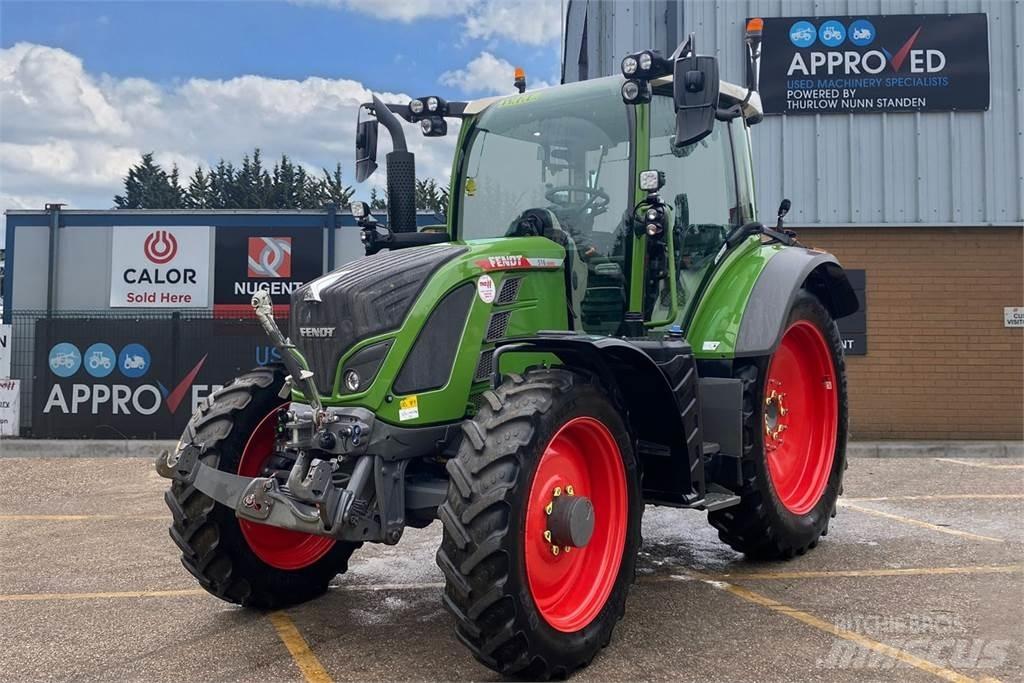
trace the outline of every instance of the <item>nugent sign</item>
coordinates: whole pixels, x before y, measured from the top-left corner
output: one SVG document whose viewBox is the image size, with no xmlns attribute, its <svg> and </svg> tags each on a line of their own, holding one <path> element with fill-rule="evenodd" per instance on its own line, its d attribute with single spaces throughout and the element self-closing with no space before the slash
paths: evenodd
<svg viewBox="0 0 1024 683">
<path fill-rule="evenodd" d="M 209 306 L 209 273 L 210 227 L 151 228 L 147 227 L 114 227 L 113 232 L 111 271 L 110 307 L 178 308 L 205 307 Z"/>
<path fill-rule="evenodd" d="M 911 15 L 765 18 L 764 22 L 760 76 L 760 93 L 765 114 L 805 114 L 920 111 L 988 110 L 990 92 L 987 15 L 981 14 Z"/>
</svg>

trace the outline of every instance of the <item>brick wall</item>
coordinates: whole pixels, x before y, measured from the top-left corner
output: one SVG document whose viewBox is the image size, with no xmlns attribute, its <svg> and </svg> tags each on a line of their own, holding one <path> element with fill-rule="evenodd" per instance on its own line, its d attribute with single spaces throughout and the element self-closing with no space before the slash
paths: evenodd
<svg viewBox="0 0 1024 683">
<path fill-rule="evenodd" d="M 868 355 L 847 358 L 851 406 L 851 436 L 856 439 L 1024 439 L 1024 329 L 1004 327 L 1003 306 L 1024 306 L 1024 230 L 1017 228 L 982 228 L 948 229 L 905 228 L 811 229 L 801 229 L 800 238 L 806 244 L 832 251 L 846 268 L 865 268 L 867 280 Z"/>
</svg>

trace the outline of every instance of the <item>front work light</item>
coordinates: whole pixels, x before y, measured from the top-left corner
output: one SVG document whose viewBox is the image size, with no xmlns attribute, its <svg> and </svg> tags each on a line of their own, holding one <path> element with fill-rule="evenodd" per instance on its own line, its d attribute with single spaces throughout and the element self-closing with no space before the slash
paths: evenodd
<svg viewBox="0 0 1024 683">
<path fill-rule="evenodd" d="M 370 207 L 366 202 L 359 201 L 351 203 L 350 208 L 351 215 L 358 220 L 367 217 L 370 213 Z"/>
<path fill-rule="evenodd" d="M 660 52 L 653 50 L 644 50 L 644 51 L 626 56 L 621 63 L 621 69 L 624 76 L 628 79 L 636 78 L 645 80 L 649 80 L 672 74 L 673 66 L 671 61 L 661 56 Z"/>
<path fill-rule="evenodd" d="M 437 116 L 430 116 L 420 120 L 421 129 L 424 135 L 428 137 L 437 137 L 447 135 L 447 124 L 444 118 Z"/>
<path fill-rule="evenodd" d="M 665 172 L 657 170 L 645 170 L 640 173 L 639 178 L 639 183 L 640 189 L 649 192 L 657 192 L 665 185 Z"/>
<path fill-rule="evenodd" d="M 626 104 L 633 105 L 650 102 L 651 98 L 651 88 L 649 82 L 631 79 L 624 82 L 621 88 L 622 99 Z"/>
<path fill-rule="evenodd" d="M 437 113 L 439 106 L 439 102 L 437 97 L 429 97 L 426 102 L 426 106 L 428 111 L 432 113 Z"/>
<path fill-rule="evenodd" d="M 419 115 L 423 113 L 424 108 L 424 104 L 422 100 L 416 99 L 412 99 L 409 104 L 409 109 L 413 115 Z"/>
</svg>

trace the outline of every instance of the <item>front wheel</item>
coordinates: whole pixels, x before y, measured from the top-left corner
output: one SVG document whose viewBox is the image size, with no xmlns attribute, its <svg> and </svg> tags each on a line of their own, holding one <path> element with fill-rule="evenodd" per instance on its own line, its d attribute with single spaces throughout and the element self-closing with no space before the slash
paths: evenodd
<svg viewBox="0 0 1024 683">
<path fill-rule="evenodd" d="M 538 679 L 566 676 L 587 663 L 610 641 L 612 630 L 622 616 L 628 589 L 634 578 L 642 511 L 636 460 L 623 419 L 604 391 L 590 378 L 564 369 L 535 369 L 523 376 L 509 375 L 497 391 L 484 393 L 485 404 L 475 418 L 464 425 L 465 436 L 457 456 L 448 463 L 450 479 L 447 499 L 438 512 L 445 528 L 437 560 L 446 577 L 444 602 L 456 620 L 458 637 L 481 662 L 500 673 Z"/>
<path fill-rule="evenodd" d="M 828 531 L 829 519 L 835 515 L 837 498 L 842 492 L 848 424 L 847 384 L 841 338 L 835 323 L 824 304 L 804 289 L 794 299 L 780 344 L 772 356 L 738 366 L 735 375 L 743 381 L 743 471 L 745 481 L 740 505 L 709 513 L 709 522 L 718 529 L 721 540 L 754 559 L 787 559 L 813 548 Z"/>
<path fill-rule="evenodd" d="M 208 592 L 223 600 L 254 607 L 275 608 L 306 601 L 325 592 L 332 577 L 347 570 L 347 562 L 358 544 L 237 519 L 234 512 L 186 483 L 174 481 L 164 497 L 173 515 L 170 535 L 182 552 L 181 563 Z M 279 411 L 288 403 L 279 397 L 285 374 L 278 368 L 259 368 L 237 378 L 202 403 L 187 425 L 179 446 L 191 443 L 203 446 L 203 462 L 220 470 L 249 477 L 286 476 L 293 462 L 275 451 Z"/>
</svg>

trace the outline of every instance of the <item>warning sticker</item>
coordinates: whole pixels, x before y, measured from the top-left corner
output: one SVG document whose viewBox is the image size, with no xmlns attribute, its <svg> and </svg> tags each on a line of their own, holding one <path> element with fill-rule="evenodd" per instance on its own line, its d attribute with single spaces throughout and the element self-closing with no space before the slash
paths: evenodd
<svg viewBox="0 0 1024 683">
<path fill-rule="evenodd" d="M 496 287 L 492 278 L 488 275 L 482 275 L 477 282 L 477 287 L 479 298 L 484 302 L 489 304 L 493 302 L 496 296 Z"/>
<path fill-rule="evenodd" d="M 402 398 L 399 405 L 399 420 L 404 421 L 419 418 L 418 403 L 418 397 L 415 395 Z"/>
</svg>

